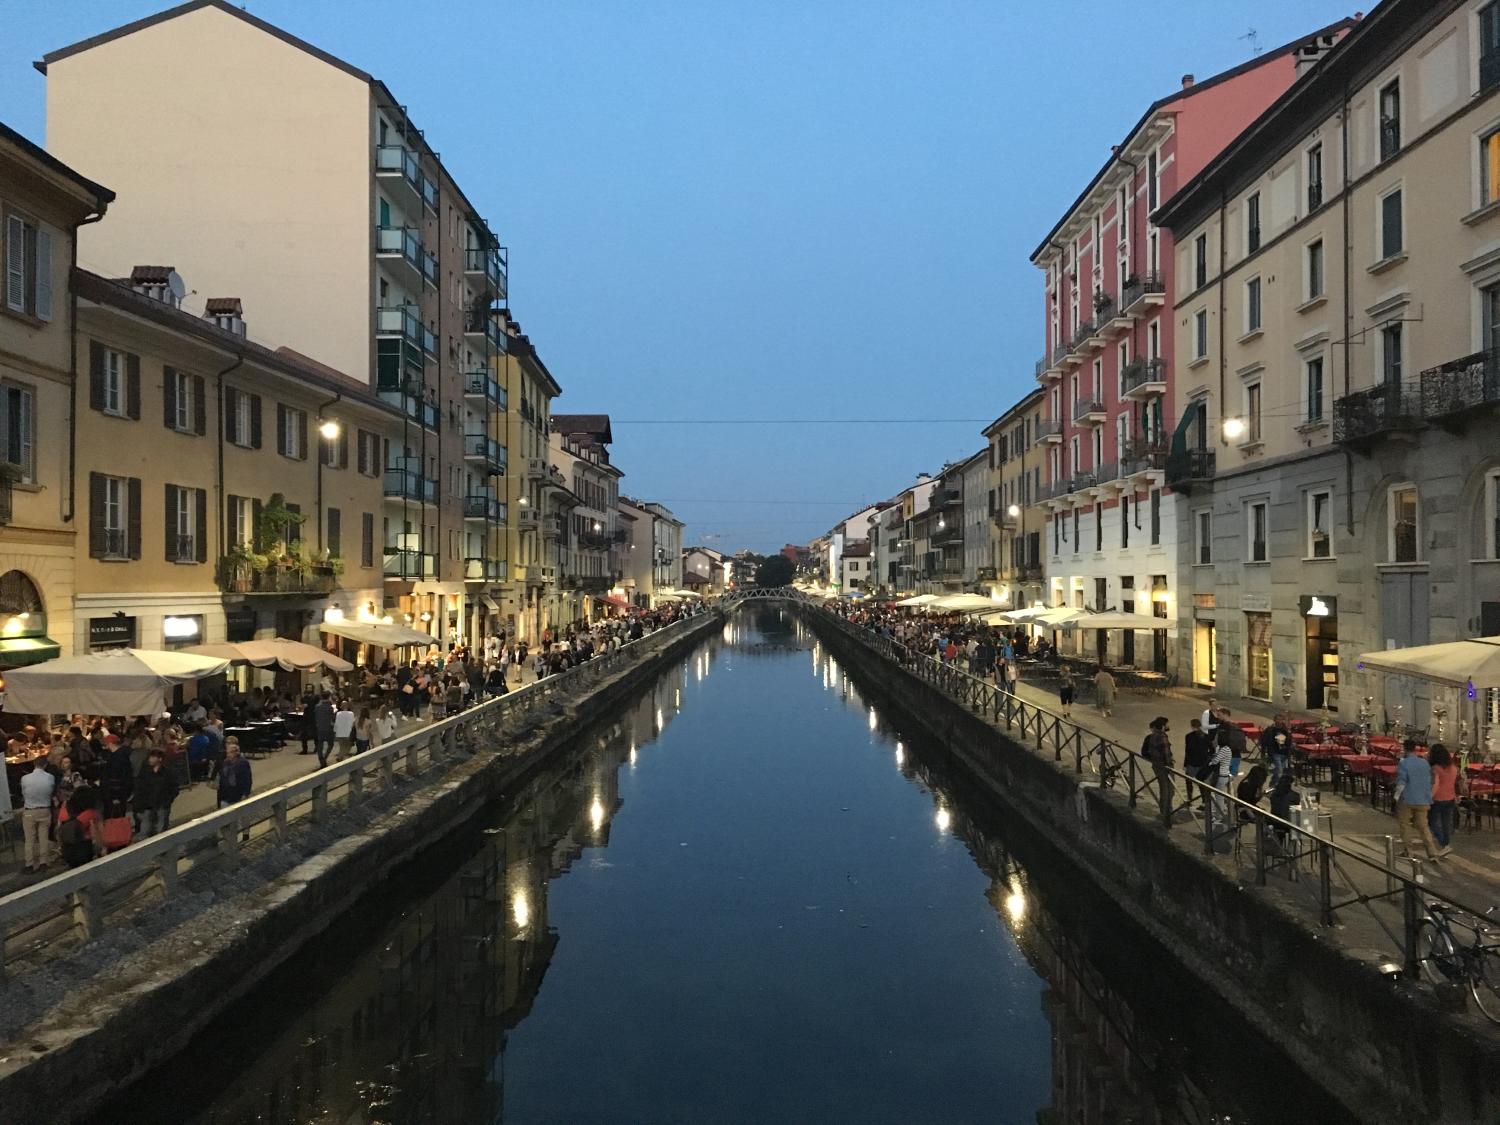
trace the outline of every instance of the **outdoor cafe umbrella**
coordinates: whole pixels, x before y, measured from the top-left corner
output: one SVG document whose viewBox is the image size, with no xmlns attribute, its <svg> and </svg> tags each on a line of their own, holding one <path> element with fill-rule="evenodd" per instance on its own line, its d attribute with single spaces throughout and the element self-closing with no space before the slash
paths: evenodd
<svg viewBox="0 0 1500 1125">
<path fill-rule="evenodd" d="M 937 596 L 932 594 L 919 594 L 902 600 L 895 603 L 898 607 L 907 607 L 924 606 L 931 602 L 936 600 Z"/>
<path fill-rule="evenodd" d="M 936 610 L 969 611 L 992 609 L 1000 604 L 988 596 L 971 593 L 959 593 L 941 596 L 926 604 L 927 608 Z"/>
<path fill-rule="evenodd" d="M 58 659 L 7 673 L 4 709 L 11 713 L 36 714 L 157 715 L 165 708 L 167 689 L 225 672 L 228 661 L 184 652 L 123 648 Z"/>
<path fill-rule="evenodd" d="M 1103 611 L 1098 613 L 1077 615 L 1060 623 L 1060 627 L 1069 630 L 1077 629 L 1094 630 L 1145 630 L 1170 628 L 1173 623 L 1167 619 L 1126 611 Z"/>
<path fill-rule="evenodd" d="M 243 642 L 208 644 L 191 647 L 182 651 L 225 660 L 233 664 L 247 664 L 257 667 L 277 666 L 286 671 L 311 671 L 321 668 L 338 673 L 351 671 L 354 667 L 351 663 L 316 646 L 284 637 Z"/>
<path fill-rule="evenodd" d="M 1463 690 L 1471 684 L 1476 690 L 1500 689 L 1500 635 L 1406 648 L 1370 652 L 1360 656 L 1358 669 L 1416 677 Z"/>
</svg>

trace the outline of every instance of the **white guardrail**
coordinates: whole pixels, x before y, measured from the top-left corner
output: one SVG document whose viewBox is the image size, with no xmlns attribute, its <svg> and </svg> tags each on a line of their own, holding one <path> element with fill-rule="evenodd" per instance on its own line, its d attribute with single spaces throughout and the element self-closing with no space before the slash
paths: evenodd
<svg viewBox="0 0 1500 1125">
<path fill-rule="evenodd" d="M 565 691 L 591 684 L 702 620 L 701 614 L 672 624 L 568 670 L 524 686 L 375 747 L 222 809 L 203 815 L 80 866 L 0 898 L 0 967 L 69 935 L 87 941 L 101 935 L 111 915 L 140 904 L 142 891 L 158 890 L 169 899 L 196 858 L 238 859 L 242 840 L 273 835 L 278 844 L 286 839 L 291 821 L 307 818 L 315 824 L 328 818 L 338 793 L 345 809 L 363 801 L 367 781 L 374 778 L 384 790 L 395 786 L 397 774 L 413 778 L 488 736 L 497 739 L 499 725 L 516 713 L 527 713 Z"/>
</svg>

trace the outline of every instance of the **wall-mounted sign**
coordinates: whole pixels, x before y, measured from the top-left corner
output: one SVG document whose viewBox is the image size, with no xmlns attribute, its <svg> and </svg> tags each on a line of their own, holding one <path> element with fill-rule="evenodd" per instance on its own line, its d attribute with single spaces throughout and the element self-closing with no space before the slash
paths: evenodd
<svg viewBox="0 0 1500 1125">
<path fill-rule="evenodd" d="M 1247 612 L 1269 612 L 1271 608 L 1269 594 L 1246 593 L 1241 595 L 1241 610 Z"/>
<path fill-rule="evenodd" d="M 201 624 L 202 618 L 198 616 L 168 616 L 163 618 L 163 638 L 167 641 L 183 642 L 194 641 L 200 638 L 202 630 Z"/>
<path fill-rule="evenodd" d="M 1299 600 L 1299 609 L 1302 616 L 1307 617 L 1337 617 L 1337 597 L 1325 595 L 1303 595 Z"/>
<path fill-rule="evenodd" d="M 258 627 L 257 613 L 254 609 L 241 608 L 225 610 L 227 642 L 234 643 L 253 640 Z"/>
<path fill-rule="evenodd" d="M 88 645 L 91 650 L 114 647 L 135 646 L 137 639 L 137 619 L 133 616 L 120 615 L 100 618 L 91 618 L 88 622 Z"/>
</svg>

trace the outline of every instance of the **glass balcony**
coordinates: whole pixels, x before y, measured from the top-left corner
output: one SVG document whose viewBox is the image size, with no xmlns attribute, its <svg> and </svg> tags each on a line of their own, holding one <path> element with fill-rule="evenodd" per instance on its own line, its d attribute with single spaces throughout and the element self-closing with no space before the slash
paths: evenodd
<svg viewBox="0 0 1500 1125">
<path fill-rule="evenodd" d="M 427 356 L 436 358 L 438 351 L 436 334 L 421 321 L 414 305 L 378 307 L 376 311 L 376 330 L 378 336 L 398 338 L 403 342 L 419 349 Z"/>
<path fill-rule="evenodd" d="M 465 460 L 482 465 L 489 471 L 503 474 L 507 466 L 507 452 L 505 447 L 489 435 L 480 433 L 466 433 L 464 439 L 464 456 Z"/>
<path fill-rule="evenodd" d="M 437 405 L 415 394 L 381 390 L 380 395 L 382 400 L 397 408 L 409 421 L 426 429 L 436 432 L 439 428 L 440 413 Z"/>
<path fill-rule="evenodd" d="M 464 519 L 490 522 L 502 522 L 504 518 L 504 505 L 493 493 L 482 492 L 470 494 L 464 498 Z"/>
<path fill-rule="evenodd" d="M 434 577 L 436 572 L 435 555 L 431 553 L 386 546 L 383 557 L 383 574 L 386 579 L 429 579 Z"/>
<path fill-rule="evenodd" d="M 437 482 L 424 476 L 417 458 L 405 458 L 386 468 L 384 475 L 384 495 L 389 499 L 431 505 L 437 503 Z"/>
<path fill-rule="evenodd" d="M 465 558 L 465 581 L 504 581 L 506 577 L 506 560 L 491 559 L 470 556 Z"/>
<path fill-rule="evenodd" d="M 470 248 L 465 251 L 465 272 L 473 277 L 482 278 L 489 290 L 502 298 L 506 296 L 507 280 L 507 265 L 505 252 L 498 248 L 485 249 L 481 248 Z"/>
<path fill-rule="evenodd" d="M 493 406 L 496 410 L 503 411 L 507 408 L 507 395 L 503 386 L 486 370 L 469 371 L 465 376 L 465 397 L 472 400 L 475 404 L 487 403 Z"/>
<path fill-rule="evenodd" d="M 503 353 L 506 349 L 506 338 L 498 323 L 486 308 L 482 310 L 471 310 L 465 321 L 465 335 L 485 339 L 494 351 Z"/>
<path fill-rule="evenodd" d="M 427 181 L 421 169 L 420 158 L 414 150 L 402 145 L 378 145 L 375 149 L 375 175 L 381 179 L 401 183 L 410 194 L 410 201 L 416 203 L 422 202 Z"/>
</svg>

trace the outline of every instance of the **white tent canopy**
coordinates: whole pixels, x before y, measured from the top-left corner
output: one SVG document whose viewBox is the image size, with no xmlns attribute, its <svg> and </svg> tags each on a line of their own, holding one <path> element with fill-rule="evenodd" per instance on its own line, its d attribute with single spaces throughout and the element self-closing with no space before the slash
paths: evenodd
<svg viewBox="0 0 1500 1125">
<path fill-rule="evenodd" d="M 1078 615 L 1061 623 L 1064 629 L 1105 630 L 1150 630 L 1172 628 L 1174 623 L 1168 619 L 1124 611 L 1110 611 L 1088 614 L 1075 611 Z"/>
<path fill-rule="evenodd" d="M 429 646 L 436 643 L 435 637 L 400 624 L 377 622 L 346 621 L 333 623 L 325 622 L 320 626 L 321 632 L 380 647 L 391 648 L 412 645 Z"/>
<path fill-rule="evenodd" d="M 965 611 L 994 610 L 1001 604 L 988 596 L 971 593 L 959 593 L 937 597 L 927 604 L 927 608 L 936 610 Z"/>
<path fill-rule="evenodd" d="M 1366 653 L 1359 658 L 1359 669 L 1416 677 L 1462 690 L 1472 683 L 1476 689 L 1500 689 L 1500 635 L 1443 643 Z"/>
<path fill-rule="evenodd" d="M 1075 618 L 1083 615 L 1083 610 L 1063 606 L 1047 608 L 1035 614 L 1030 620 L 1038 624 L 1044 624 L 1052 626 L 1059 626 Z"/>
<path fill-rule="evenodd" d="M 36 714 L 157 715 L 165 708 L 167 689 L 223 673 L 229 665 L 225 660 L 182 652 L 122 648 L 53 660 L 35 666 L 13 670 L 6 675 L 5 709 L 11 713 Z"/>
<path fill-rule="evenodd" d="M 936 600 L 937 596 L 932 594 L 919 594 L 902 600 L 895 603 L 897 607 L 905 607 L 924 606 Z"/>
<path fill-rule="evenodd" d="M 340 657 L 309 644 L 285 638 L 275 638 L 234 643 L 223 643 L 194 646 L 183 651 L 228 661 L 232 664 L 246 664 L 258 667 L 268 667 L 275 665 L 286 671 L 310 671 L 322 668 L 332 672 L 347 672 L 353 670 L 353 665 Z"/>
</svg>

